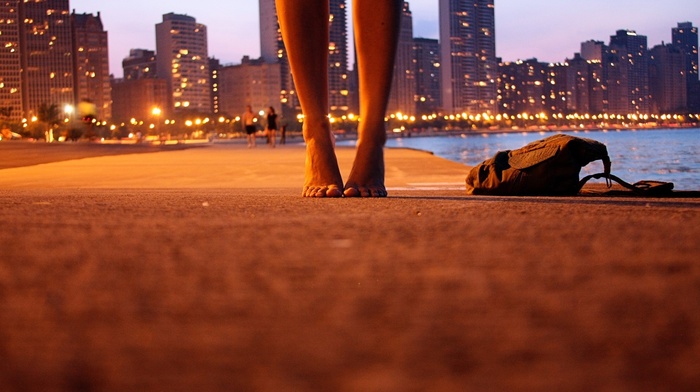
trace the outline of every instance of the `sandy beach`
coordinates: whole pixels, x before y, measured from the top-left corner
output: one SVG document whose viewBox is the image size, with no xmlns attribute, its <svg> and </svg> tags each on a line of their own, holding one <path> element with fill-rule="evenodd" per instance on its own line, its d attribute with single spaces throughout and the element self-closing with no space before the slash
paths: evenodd
<svg viewBox="0 0 700 392">
<path fill-rule="evenodd" d="M 464 181 L 468 168 L 421 151 L 391 148 L 386 151 L 388 199 L 301 199 L 304 146 L 246 149 L 237 143 L 143 151 L 123 147 L 112 154 L 96 153 L 93 145 L 83 144 L 71 151 L 56 149 L 30 158 L 24 152 L 0 169 L 0 391 L 677 391 L 696 391 L 700 385 L 700 198 L 580 197 L 481 197 L 464 195 Z M 338 153 L 342 174 L 348 174 L 354 150 L 340 147 Z M 0 155 L 10 156 L 6 146 L 0 142 Z"/>
</svg>

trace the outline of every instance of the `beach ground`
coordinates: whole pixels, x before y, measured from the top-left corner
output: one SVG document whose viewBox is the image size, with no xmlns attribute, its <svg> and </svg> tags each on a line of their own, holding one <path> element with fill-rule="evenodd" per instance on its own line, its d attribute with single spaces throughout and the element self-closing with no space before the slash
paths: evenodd
<svg viewBox="0 0 700 392">
<path fill-rule="evenodd" d="M 696 391 L 700 385 L 700 198 L 580 197 L 466 197 L 463 182 L 468 168 L 421 151 L 387 149 L 387 185 L 391 196 L 383 199 L 302 199 L 303 146 L 291 145 L 275 149 L 214 145 L 133 154 L 126 146 L 116 155 L 71 152 L 76 159 L 26 159 L 21 166 L 0 170 L 0 363 L 0 389 L 10 391 L 113 391 L 136 390 L 189 391 L 553 391 Z M 338 150 L 342 173 L 347 174 L 354 153 L 349 147 Z"/>
</svg>

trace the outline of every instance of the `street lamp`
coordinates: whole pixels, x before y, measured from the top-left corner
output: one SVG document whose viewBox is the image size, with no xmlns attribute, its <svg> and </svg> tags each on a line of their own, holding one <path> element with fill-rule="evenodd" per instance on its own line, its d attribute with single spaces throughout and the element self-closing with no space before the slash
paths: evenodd
<svg viewBox="0 0 700 392">
<path fill-rule="evenodd" d="M 162 110 L 158 107 L 154 107 L 151 112 L 151 113 L 154 118 L 154 126 L 153 130 L 154 134 L 158 136 L 161 143 L 162 145 L 164 142 L 164 137 L 161 136 L 160 133 L 159 119 L 161 114 L 162 114 Z"/>
</svg>

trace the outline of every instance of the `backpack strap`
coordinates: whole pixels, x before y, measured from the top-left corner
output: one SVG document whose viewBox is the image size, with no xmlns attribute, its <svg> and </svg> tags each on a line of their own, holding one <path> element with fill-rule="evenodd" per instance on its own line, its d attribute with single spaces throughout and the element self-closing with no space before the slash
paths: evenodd
<svg viewBox="0 0 700 392">
<path fill-rule="evenodd" d="M 631 184 L 610 173 L 597 173 L 595 174 L 589 175 L 583 178 L 579 182 L 579 189 L 581 189 L 585 183 L 592 179 L 596 179 L 605 178 L 609 189 L 612 185 L 611 180 L 630 190 L 637 195 L 652 196 L 660 196 L 669 194 L 672 192 L 674 185 L 672 182 L 667 182 L 648 180 L 639 181 L 633 184 Z"/>
</svg>

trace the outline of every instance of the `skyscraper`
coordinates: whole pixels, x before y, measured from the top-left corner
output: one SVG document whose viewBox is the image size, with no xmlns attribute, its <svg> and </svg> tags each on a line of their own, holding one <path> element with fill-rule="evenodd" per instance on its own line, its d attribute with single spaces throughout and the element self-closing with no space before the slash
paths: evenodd
<svg viewBox="0 0 700 392">
<path fill-rule="evenodd" d="M 678 23 L 677 28 L 672 28 L 672 37 L 673 45 L 685 54 L 685 66 L 688 108 L 691 112 L 700 113 L 700 82 L 698 79 L 699 74 L 698 35 L 698 28 L 693 26 L 690 22 Z"/>
<path fill-rule="evenodd" d="M 400 112 L 405 115 L 415 115 L 416 111 L 415 55 L 413 38 L 412 17 L 408 2 L 404 2 L 402 11 L 401 26 L 395 62 L 391 92 L 390 93 L 387 112 L 392 113 Z"/>
<path fill-rule="evenodd" d="M 650 50 L 650 56 L 649 71 L 651 100 L 652 108 L 655 113 L 681 113 L 687 109 L 687 105 L 686 62 L 686 56 L 680 48 L 671 44 L 665 45 L 657 45 Z"/>
<path fill-rule="evenodd" d="M 330 0 L 329 36 L 329 103 L 331 112 L 342 113 L 347 112 L 349 107 L 349 100 L 348 59 L 347 15 L 346 0 Z"/>
<path fill-rule="evenodd" d="M 417 114 L 432 114 L 437 112 L 441 106 L 441 75 L 440 52 L 439 41 L 435 39 L 415 38 L 414 43 L 415 58 L 416 62 L 415 66 L 417 107 Z"/>
<path fill-rule="evenodd" d="M 111 118 L 111 93 L 108 48 L 108 33 L 104 30 L 99 11 L 96 16 L 89 14 L 72 14 L 73 42 L 73 49 L 75 64 L 74 84 L 75 88 L 75 95 L 74 102 L 89 101 L 95 105 L 97 119 L 106 119 Z"/>
<path fill-rule="evenodd" d="M 0 24 L 0 119 L 19 122 L 23 117 L 21 74 L 20 36 L 19 1 L 4 1 L 0 2 L 0 19 L 6 22 Z"/>
<path fill-rule="evenodd" d="M 289 115 L 286 111 L 293 110 L 299 106 L 298 100 L 296 98 L 292 76 L 286 51 L 282 38 L 275 5 L 275 0 L 259 0 L 260 21 L 261 57 L 267 64 L 280 64 L 280 74 L 281 87 L 279 99 L 283 115 Z"/>
<path fill-rule="evenodd" d="M 329 35 L 329 109 L 333 112 L 344 112 L 348 110 L 349 100 L 347 17 L 346 0 L 330 0 Z M 280 93 L 280 101 L 282 105 L 292 109 L 298 109 L 299 104 L 294 89 L 293 79 L 281 34 L 275 6 L 275 0 L 259 0 L 260 18 L 261 56 L 266 63 L 280 63 L 282 89 Z"/>
<path fill-rule="evenodd" d="M 567 70 L 567 84 L 566 88 L 567 96 L 567 103 L 566 107 L 567 111 L 561 111 L 558 113 L 567 113 L 570 111 L 577 113 L 591 113 L 591 103 L 590 99 L 591 85 L 591 67 L 593 63 L 599 64 L 599 61 L 589 61 L 583 58 L 582 54 L 576 53 L 573 59 L 567 60 L 568 69 Z"/>
<path fill-rule="evenodd" d="M 171 91 L 172 103 L 169 107 L 176 112 L 190 110 L 206 113 L 211 113 L 211 102 L 209 64 L 207 40 L 207 30 L 205 25 L 197 23 L 195 18 L 185 15 L 171 13 L 163 15 L 163 21 L 156 25 L 156 38 L 157 72 L 158 77 L 166 80 Z"/>
<path fill-rule="evenodd" d="M 497 89 L 498 67 L 495 48 L 495 23 L 494 0 L 476 0 L 469 2 L 458 0 L 439 0 L 439 7 L 442 82 L 443 96 L 443 110 L 452 113 L 497 113 Z"/>
<path fill-rule="evenodd" d="M 525 113 L 532 115 L 538 114 L 547 110 L 547 89 L 546 85 L 548 65 L 534 58 L 525 61 L 507 62 L 501 64 L 500 71 L 501 111 L 513 115 Z"/>
<path fill-rule="evenodd" d="M 74 93 L 73 60 L 71 30 L 71 18 L 68 0 L 37 0 L 29 2 L 21 0 L 18 5 L 20 26 L 20 45 L 22 85 L 23 109 L 25 117 L 37 115 L 39 107 L 43 105 L 58 105 L 62 113 L 65 105 L 74 105 Z"/>
<path fill-rule="evenodd" d="M 609 69 L 608 78 L 609 109 L 612 113 L 624 115 L 633 114 L 648 114 L 650 109 L 649 100 L 649 75 L 648 60 L 647 37 L 630 30 L 618 30 L 615 35 L 610 37 L 610 44 L 608 49 L 607 58 L 603 63 Z"/>
<path fill-rule="evenodd" d="M 211 89 L 211 102 L 212 112 L 217 115 L 220 111 L 220 87 L 219 82 L 221 69 L 222 67 L 219 59 L 214 58 L 210 58 L 209 61 L 210 83 Z"/>
</svg>

